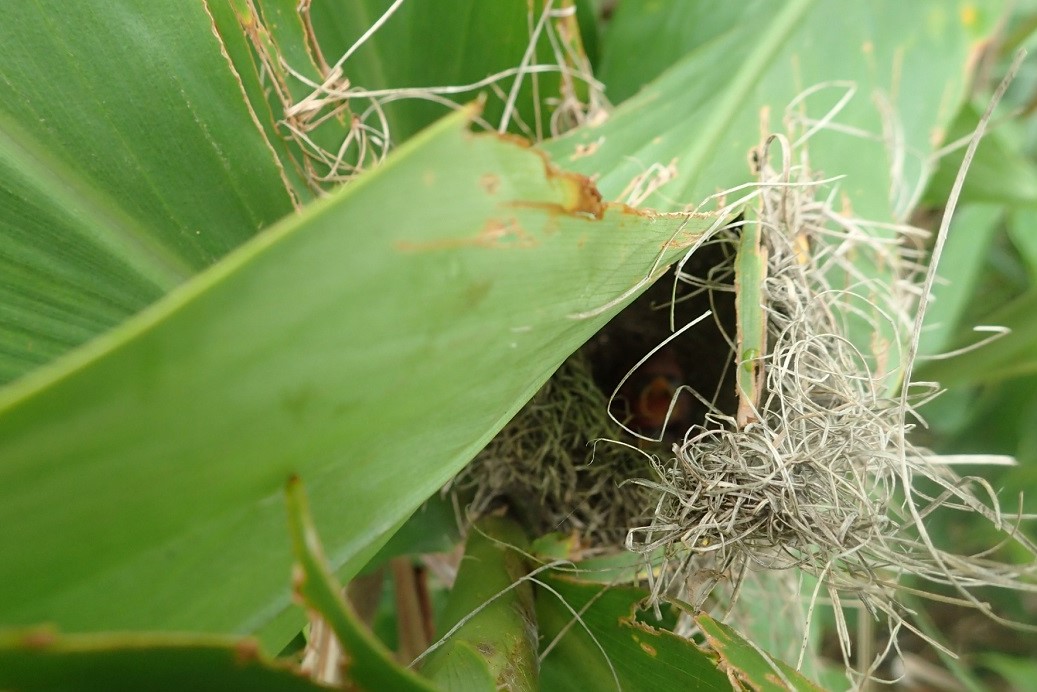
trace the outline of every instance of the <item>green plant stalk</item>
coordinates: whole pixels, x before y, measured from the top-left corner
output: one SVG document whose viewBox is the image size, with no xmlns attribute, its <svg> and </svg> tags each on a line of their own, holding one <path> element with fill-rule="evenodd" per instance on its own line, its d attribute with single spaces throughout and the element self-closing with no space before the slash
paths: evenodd
<svg viewBox="0 0 1037 692">
<path fill-rule="evenodd" d="M 471 667 L 470 652 L 478 652 L 487 663 L 492 685 L 490 689 L 533 690 L 538 688 L 539 673 L 537 624 L 532 587 L 528 581 L 518 582 L 530 571 L 524 554 L 528 547 L 528 540 L 520 527 L 510 519 L 488 516 L 477 522 L 469 535 L 464 556 L 443 617 L 442 627 L 449 635 L 443 646 L 432 653 L 422 668 L 422 673 L 450 688 L 449 682 L 457 678 L 456 671 L 462 666 Z"/>
<path fill-rule="evenodd" d="M 738 396 L 737 425 L 741 428 L 756 420 L 756 411 L 760 402 L 763 377 L 762 357 L 766 354 L 766 320 L 763 309 L 763 283 L 766 276 L 766 251 L 761 244 L 761 223 L 751 221 L 742 227 L 739 247 L 735 262 L 735 297 L 737 321 L 736 364 L 737 368 L 736 383 Z"/>
</svg>

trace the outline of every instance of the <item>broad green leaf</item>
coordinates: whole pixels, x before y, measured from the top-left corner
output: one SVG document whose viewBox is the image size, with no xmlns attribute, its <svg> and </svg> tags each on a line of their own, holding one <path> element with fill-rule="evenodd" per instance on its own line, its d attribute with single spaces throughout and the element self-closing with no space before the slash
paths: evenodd
<svg viewBox="0 0 1037 692">
<path fill-rule="evenodd" d="M 0 631 L 0 688 L 12 692 L 56 691 L 75 692 L 137 692 L 141 690 L 179 692 L 186 690 L 205 692 L 318 692 L 329 688 L 313 683 L 287 663 L 273 661 L 262 654 L 254 640 L 198 635 L 152 634 L 60 635 L 48 630 Z"/>
<path fill-rule="evenodd" d="M 1025 264 L 1032 280 L 1037 284 L 1037 210 L 1025 208 L 1015 208 L 1008 219 L 1007 230 L 1015 248 Z"/>
<path fill-rule="evenodd" d="M 935 380 L 946 386 L 1000 380 L 1037 372 L 1037 320 L 1032 319 L 1037 312 L 1037 289 L 1032 289 L 988 316 L 984 324 L 1008 328 L 1008 334 L 984 346 L 950 358 L 924 363 L 917 371 L 917 378 L 921 380 Z M 956 350 L 977 342 L 986 334 L 975 334 L 970 331 L 957 338 L 952 344 Z"/>
<path fill-rule="evenodd" d="M 696 621 L 702 630 L 710 646 L 720 657 L 720 668 L 726 672 L 733 686 L 737 682 L 750 689 L 766 692 L 773 690 L 783 692 L 788 690 L 820 692 L 820 688 L 804 677 L 789 665 L 765 655 L 758 647 L 752 645 L 729 626 L 703 613 L 695 617 Z"/>
<path fill-rule="evenodd" d="M 961 194 L 961 203 L 978 203 L 1011 205 L 1024 208 L 1037 206 L 1037 173 L 1032 162 L 1027 159 L 1023 146 L 1025 135 L 1023 129 L 1018 122 L 1000 120 L 991 124 L 970 165 Z M 940 159 L 924 198 L 925 202 L 936 207 L 943 207 L 962 162 L 965 147 L 963 146 Z M 950 126 L 948 142 L 956 142 L 968 137 L 976 128 L 987 103 L 967 103 Z"/>
<path fill-rule="evenodd" d="M 447 689 L 471 689 L 472 683 L 458 688 L 457 683 L 465 677 L 461 672 L 473 669 L 470 654 L 475 651 L 488 665 L 490 691 L 502 686 L 515 692 L 538 688 L 537 630 L 532 583 L 522 580 L 529 571 L 527 556 L 528 541 L 518 525 L 504 518 L 489 516 L 481 519 L 472 526 L 466 542 L 465 553 L 438 628 L 442 636 L 449 635 L 440 647 L 432 651 L 422 665 L 420 672 Z"/>
<path fill-rule="evenodd" d="M 289 521 L 296 563 L 300 569 L 293 585 L 304 602 L 313 612 L 319 613 L 332 629 L 342 647 L 348 666 L 343 672 L 346 688 L 376 691 L 390 689 L 404 692 L 417 691 L 430 692 L 436 688 L 401 666 L 393 659 L 392 655 L 362 623 L 343 596 L 342 589 L 331 573 L 312 519 L 304 489 L 297 477 L 288 481 L 287 492 Z"/>
<path fill-rule="evenodd" d="M 292 209 L 291 200 L 270 148 L 254 124 L 238 84 L 214 36 L 210 18 L 200 3 L 153 3 L 146 0 L 100 4 L 45 1 L 6 6 L 0 28 L 0 79 L 5 91 L 0 114 L 0 383 L 12 380 L 121 322 Z"/>
<path fill-rule="evenodd" d="M 646 595 L 645 590 L 631 587 L 611 587 L 551 577 L 537 594 L 537 609 L 543 645 L 551 647 L 542 661 L 541 676 L 543 689 L 553 692 L 592 690 L 651 690 L 658 692 L 673 690 L 731 690 L 726 677 L 716 667 L 714 660 L 689 640 L 635 617 L 635 612 Z"/>
<path fill-rule="evenodd" d="M 792 113 L 820 120 L 852 89 L 856 92 L 834 117 L 835 125 L 814 134 L 808 144 L 811 168 L 828 176 L 846 175 L 838 189 L 859 217 L 881 221 L 904 218 L 927 175 L 928 156 L 942 137 L 964 96 L 969 57 L 998 20 L 1000 4 L 943 1 L 826 3 L 801 0 L 786 3 L 748 2 L 719 7 L 712 3 L 660 0 L 649 4 L 621 3 L 605 40 L 602 77 L 614 101 L 629 97 L 603 126 L 582 128 L 546 146 L 556 159 L 595 178 L 606 199 L 635 194 L 632 185 L 640 175 L 642 191 L 652 179 L 663 185 L 644 199 L 657 209 L 699 204 L 705 197 L 752 179 L 746 155 L 761 139 L 761 128 L 782 133 L 788 104 L 812 88 Z M 886 148 L 886 128 L 896 128 L 896 148 Z M 648 169 L 654 164 L 673 168 L 665 176 Z M 809 128 L 801 123 L 796 134 L 803 135 Z"/>
<path fill-rule="evenodd" d="M 1037 677 L 1037 662 L 1030 656 L 1011 655 L 999 652 L 990 651 L 982 654 L 980 658 L 981 665 L 995 672 L 1010 685 L 1010 689 L 1024 690 L 1031 686 Z"/>
<path fill-rule="evenodd" d="M 534 151 L 493 135 L 471 135 L 460 113 L 407 142 L 388 163 L 264 233 L 138 316 L 51 366 L 0 391 L 0 623 L 25 624 L 48 620 L 68 630 L 165 629 L 246 632 L 262 627 L 287 606 L 289 549 L 280 497 L 282 484 L 293 473 L 306 482 L 332 565 L 345 580 L 365 563 L 407 516 L 457 472 L 540 386 L 561 361 L 607 321 L 662 259 L 676 257 L 708 220 L 648 215 L 599 203 L 589 180 L 561 172 Z"/>
<path fill-rule="evenodd" d="M 702 2 L 657 1 L 644 3 L 618 3 L 604 31 L 598 75 L 607 85 L 610 100 L 618 104 L 632 97 L 644 86 L 658 77 L 686 54 L 726 33 L 732 32 L 740 25 L 762 27 L 761 4 L 748 2 L 707 4 Z M 651 41 L 644 40 L 651 35 Z"/>
</svg>

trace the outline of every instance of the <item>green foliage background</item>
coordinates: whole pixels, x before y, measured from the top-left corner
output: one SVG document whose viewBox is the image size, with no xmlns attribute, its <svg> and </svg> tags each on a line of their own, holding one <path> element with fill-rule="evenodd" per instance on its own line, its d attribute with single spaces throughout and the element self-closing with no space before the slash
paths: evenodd
<svg viewBox="0 0 1037 692">
<path fill-rule="evenodd" d="M 577 2 L 583 44 L 616 110 L 604 124 L 587 125 L 528 149 L 491 134 L 470 134 L 471 109 L 453 113 L 421 101 L 387 106 L 395 150 L 386 163 L 325 194 L 307 183 L 297 165 L 303 152 L 278 129 L 279 108 L 265 73 L 249 39 L 277 47 L 291 68 L 313 79 L 319 68 L 292 0 L 86 3 L 46 1 L 8 6 L 0 32 L 0 382 L 0 625 L 24 627 L 48 622 L 70 632 L 140 631 L 256 634 L 275 652 L 300 630 L 300 614 L 289 606 L 290 542 L 284 514 L 283 484 L 294 473 L 306 484 L 330 564 L 344 580 L 357 573 L 415 511 L 501 428 L 565 358 L 615 314 L 658 260 L 673 262 L 696 233 L 710 222 L 597 207 L 576 173 L 591 176 L 606 201 L 614 201 L 651 162 L 675 165 L 675 178 L 641 204 L 670 212 L 750 179 L 745 157 L 766 125 L 781 129 L 785 106 L 808 85 L 832 84 L 805 104 L 815 118 L 833 106 L 852 81 L 858 91 L 838 120 L 865 133 L 882 133 L 887 103 L 907 150 L 904 188 L 895 187 L 883 141 L 824 131 L 810 141 L 812 165 L 828 174 L 846 174 L 841 190 L 858 214 L 878 220 L 903 221 L 929 175 L 936 145 L 972 128 L 989 84 L 969 71 L 981 57 L 995 76 L 1005 53 L 1030 41 L 1031 15 L 1019 8 L 996 52 L 980 52 L 1002 18 L 1000 3 L 775 3 L 621 2 L 607 23 L 594 21 L 600 2 Z M 1030 94 L 1037 74 L 1029 62 L 1009 98 L 1023 116 L 999 122 L 977 161 L 941 272 L 956 281 L 940 289 L 925 347 L 931 353 L 966 342 L 974 322 L 1007 323 L 1014 333 L 989 347 L 921 370 L 956 387 L 931 409 L 932 443 L 945 450 L 1013 453 L 1021 464 L 998 477 L 1007 492 L 1029 487 L 1037 466 L 1035 371 L 1036 175 Z M 472 82 L 521 62 L 529 36 L 526 1 L 451 0 L 433 5 L 411 2 L 344 66 L 349 79 L 370 89 Z M 340 55 L 390 4 L 382 0 L 313 3 L 317 39 L 328 57 Z M 517 113 L 529 124 L 558 83 L 549 77 L 518 92 Z M 921 201 L 939 207 L 957 167 L 952 156 L 938 167 Z M 349 125 L 332 119 L 314 137 L 335 142 Z M 22 633 L 0 641 L 12 661 L 25 652 Z M 503 107 L 491 96 L 482 115 L 494 124 Z M 205 640 L 197 640 L 196 660 L 211 656 Z M 571 316 L 610 304 L 592 319 Z"/>
</svg>

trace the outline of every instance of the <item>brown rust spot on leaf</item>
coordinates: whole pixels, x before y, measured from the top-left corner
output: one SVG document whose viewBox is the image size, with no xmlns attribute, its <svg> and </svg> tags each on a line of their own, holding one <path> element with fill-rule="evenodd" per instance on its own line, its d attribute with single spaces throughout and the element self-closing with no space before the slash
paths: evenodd
<svg viewBox="0 0 1037 692">
<path fill-rule="evenodd" d="M 484 226 L 478 237 L 478 244 L 484 247 L 495 248 L 531 248 L 538 245 L 538 240 L 521 226 L 515 216 L 502 219 L 489 219 Z"/>
<path fill-rule="evenodd" d="M 662 245 L 662 249 L 667 250 L 688 248 L 695 244 L 701 237 L 703 231 L 697 230 L 692 230 L 682 227 L 669 239 Z M 710 212 L 694 212 L 690 213 L 676 213 L 655 215 L 661 217 L 682 217 L 689 220 L 696 219 L 715 219 L 717 214 Z"/>
<path fill-rule="evenodd" d="M 440 251 L 468 247 L 478 247 L 490 249 L 531 249 L 539 244 L 538 239 L 523 228 L 516 217 L 489 218 L 477 235 L 457 238 L 444 238 L 426 241 L 415 241 L 399 240 L 394 243 L 396 249 L 405 252 L 421 252 Z"/>
<path fill-rule="evenodd" d="M 20 642 L 21 646 L 27 649 L 39 650 L 49 648 L 57 643 L 57 635 L 51 628 L 40 628 L 28 632 L 23 635 Z"/>
<path fill-rule="evenodd" d="M 576 146 L 572 155 L 570 155 L 569 160 L 576 160 L 594 154 L 605 141 L 603 136 L 596 140 L 583 144 L 579 144 Z"/>
<path fill-rule="evenodd" d="M 544 163 L 546 177 L 556 188 L 560 188 L 563 196 L 561 203 L 550 203 L 548 207 L 557 207 L 557 211 L 566 214 L 589 215 L 599 220 L 603 218 L 606 206 L 602 201 L 602 197 L 593 181 L 588 177 L 574 173 L 560 170 L 551 163 L 543 153 L 536 152 L 541 156 Z"/>
<path fill-rule="evenodd" d="M 488 194 L 493 195 L 498 191 L 500 184 L 500 178 L 496 174 L 490 173 L 485 173 L 480 177 L 479 182 L 480 185 Z"/>
<path fill-rule="evenodd" d="M 504 203 L 510 207 L 542 210 L 551 215 L 568 215 L 590 217 L 599 220 L 603 218 L 607 204 L 603 203 L 601 195 L 593 182 L 585 176 L 559 170 L 547 162 L 548 179 L 562 191 L 562 201 L 558 202 L 519 200 L 515 200 Z"/>
<path fill-rule="evenodd" d="M 237 665 L 244 665 L 258 660 L 260 651 L 259 646 L 257 641 L 253 639 L 247 639 L 237 642 L 234 646 L 234 660 Z"/>
<path fill-rule="evenodd" d="M 483 302 L 490 292 L 492 288 L 492 283 L 488 280 L 480 280 L 467 285 L 464 290 L 463 295 L 466 306 L 469 310 L 474 309 Z"/>
<path fill-rule="evenodd" d="M 657 657 L 657 650 L 653 647 L 645 642 L 641 642 L 640 647 L 645 653 L 652 657 Z"/>
<path fill-rule="evenodd" d="M 524 138 L 509 134 L 496 134 L 501 140 L 526 148 L 540 157 L 548 183 L 561 192 L 562 199 L 558 202 L 516 200 L 509 203 L 509 206 L 542 209 L 550 213 L 556 213 L 576 215 L 589 215 L 599 220 L 603 217 L 606 206 L 602 201 L 601 195 L 593 181 L 584 175 L 561 170 L 551 162 L 547 154 L 533 147 L 531 143 Z"/>
</svg>

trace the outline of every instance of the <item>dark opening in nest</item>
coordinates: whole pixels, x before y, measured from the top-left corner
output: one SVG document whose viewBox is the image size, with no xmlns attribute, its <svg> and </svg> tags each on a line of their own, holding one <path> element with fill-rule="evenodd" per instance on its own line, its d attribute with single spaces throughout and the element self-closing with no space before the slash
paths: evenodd
<svg viewBox="0 0 1037 692">
<path fill-rule="evenodd" d="M 545 386 L 452 483 L 451 489 L 467 499 L 469 512 L 479 515 L 501 500 L 535 532 L 575 532 L 585 548 L 615 549 L 623 546 L 629 529 L 650 522 L 657 499 L 655 490 L 629 480 L 652 478 L 652 456 L 672 454 L 672 447 L 693 426 L 702 425 L 709 410 L 734 411 L 736 401 L 733 377 L 733 342 L 735 314 L 732 281 L 732 242 L 704 243 L 684 268 L 684 272 L 703 277 L 702 285 L 674 283 L 672 273 L 660 279 L 563 364 Z M 685 333 L 662 347 L 635 369 L 642 358 L 671 335 L 671 324 L 682 326 L 707 311 L 713 311 L 713 320 Z M 711 397 L 711 407 L 692 392 Z M 724 283 L 730 291 L 712 290 Z"/>
</svg>

